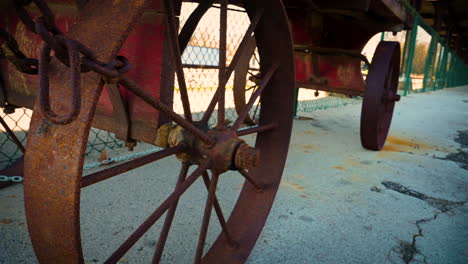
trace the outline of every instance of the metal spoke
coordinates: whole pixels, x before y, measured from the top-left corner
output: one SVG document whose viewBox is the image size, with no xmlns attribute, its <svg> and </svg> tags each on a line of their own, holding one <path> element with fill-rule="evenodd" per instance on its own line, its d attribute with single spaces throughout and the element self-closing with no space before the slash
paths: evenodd
<svg viewBox="0 0 468 264">
<path fill-rule="evenodd" d="M 227 224 L 225 218 L 218 200 L 215 193 L 214 200 L 214 206 L 218 219 L 223 231 L 227 241 L 231 246 L 234 246 L 234 243 L 227 227 Z M 206 187 L 209 192 L 210 181 L 208 173 L 205 171 L 202 176 L 203 176 L 203 180 Z"/>
<path fill-rule="evenodd" d="M 237 131 L 237 135 L 239 136 L 243 136 L 255 133 L 263 132 L 265 131 L 272 130 L 278 127 L 278 124 L 276 123 L 270 123 L 270 124 L 258 126 L 251 127 L 246 129 L 242 129 Z"/>
<path fill-rule="evenodd" d="M 253 55 L 255 59 L 258 64 L 259 66 L 260 64 L 260 62 L 257 55 L 255 51 L 254 51 Z"/>
<path fill-rule="evenodd" d="M 178 39 L 179 39 L 180 49 L 180 53 L 183 53 L 189 42 L 200 21 L 209 8 L 211 7 L 214 1 L 215 0 L 204 0 L 206 1 L 201 1 L 184 24 L 184 25 L 180 32 Z"/>
<path fill-rule="evenodd" d="M 257 105 L 256 105 L 252 116 L 252 120 L 255 122 L 257 112 L 259 108 L 261 102 L 259 101 Z"/>
<path fill-rule="evenodd" d="M 262 190 L 262 189 L 254 180 L 250 175 L 249 172 L 244 169 L 241 169 L 237 171 L 250 183 L 258 190 Z"/>
<path fill-rule="evenodd" d="M 177 201 L 180 197 L 202 174 L 209 166 L 211 161 L 206 161 L 197 168 L 167 199 L 144 221 L 127 239 L 104 263 L 115 263 L 122 258 L 123 255 L 140 239 L 157 220 Z"/>
<path fill-rule="evenodd" d="M 126 76 L 122 76 L 119 82 L 121 84 L 130 91 L 151 106 L 160 111 L 176 123 L 188 131 L 201 139 L 205 143 L 209 145 L 213 145 L 215 143 L 213 139 L 207 136 L 205 133 L 190 122 L 181 117 L 165 104 L 155 98 L 150 94 L 146 91 L 140 87 L 133 81 Z"/>
<path fill-rule="evenodd" d="M 165 246 L 170 229 L 174 218 L 178 203 L 179 199 L 176 199 L 175 203 L 170 208 L 166 216 L 164 224 L 160 234 L 159 238 L 152 261 L 152 264 L 159 263 Z M 175 189 L 177 190 L 185 179 L 187 175 L 190 165 L 189 163 L 183 162 L 176 185 Z"/>
<path fill-rule="evenodd" d="M 225 86 L 227 82 L 226 77 L 226 59 L 227 37 L 227 0 L 220 0 L 220 28 L 219 51 L 219 60 L 218 83 L 218 89 L 219 93 L 218 104 L 218 113 L 217 128 L 222 129 L 225 125 Z"/>
<path fill-rule="evenodd" d="M 251 96 L 248 103 L 246 105 L 242 111 L 239 115 L 236 121 L 232 127 L 233 130 L 237 130 L 245 119 L 248 113 L 257 99 L 259 97 L 263 90 L 268 84 L 278 67 L 279 66 L 275 64 L 274 63 L 262 78 L 262 82 L 260 84 L 258 88 Z"/>
<path fill-rule="evenodd" d="M 0 121 L 1 125 L 2 125 L 7 133 L 23 154 L 25 153 L 25 149 L 21 142 L 16 136 L 12 130 L 11 130 L 3 119 L 4 118 L 0 117 Z"/>
<path fill-rule="evenodd" d="M 185 77 L 182 66 L 181 51 L 179 45 L 179 41 L 177 33 L 178 32 L 175 19 L 173 5 L 173 0 L 164 0 L 164 4 L 167 12 L 166 19 L 169 36 L 171 44 L 172 57 L 173 57 L 175 65 L 175 71 L 177 76 L 184 113 L 185 119 L 192 123 L 192 117 L 186 84 Z"/>
<path fill-rule="evenodd" d="M 183 151 L 185 147 L 183 145 L 179 145 L 172 148 L 168 148 L 161 151 L 157 152 L 138 158 L 132 160 L 112 167 L 107 169 L 96 172 L 82 178 L 81 183 L 81 188 L 83 188 L 91 185 L 105 180 L 123 173 L 129 171 L 147 164 L 169 156 Z"/>
<path fill-rule="evenodd" d="M 201 263 L 201 259 L 203 254 L 204 246 L 207 234 L 210 218 L 215 196 L 216 188 L 219 176 L 217 173 L 213 173 L 212 179 L 210 184 L 203 217 L 200 233 L 197 248 L 194 263 L 197 264 Z"/>
<path fill-rule="evenodd" d="M 248 42 L 254 31 L 263 14 L 263 9 L 259 9 L 253 19 L 242 39 L 236 52 L 226 72 L 225 78 L 226 82 L 229 80 L 231 75 L 235 69 L 240 59 L 247 47 Z M 217 89 L 213 97 L 210 102 L 210 103 L 201 120 L 202 123 L 207 123 L 210 118 L 219 99 L 220 93 L 220 89 Z M 222 86 L 225 87 L 226 83 Z"/>
<path fill-rule="evenodd" d="M 255 88 L 258 88 L 258 85 L 255 85 L 251 86 L 244 90 L 247 91 L 248 91 Z"/>
</svg>

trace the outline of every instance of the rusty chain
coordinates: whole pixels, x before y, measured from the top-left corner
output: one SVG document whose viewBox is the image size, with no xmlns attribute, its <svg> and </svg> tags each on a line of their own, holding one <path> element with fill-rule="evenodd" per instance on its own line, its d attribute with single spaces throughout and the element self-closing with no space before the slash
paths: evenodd
<svg viewBox="0 0 468 264">
<path fill-rule="evenodd" d="M 80 75 L 83 72 L 93 71 L 102 75 L 105 83 L 117 83 L 120 76 L 130 70 L 130 65 L 127 59 L 122 56 L 118 56 L 113 60 L 108 63 L 100 62 L 96 57 L 93 51 L 78 41 L 68 37 L 56 26 L 54 14 L 44 0 L 16 0 L 14 3 L 18 16 L 27 29 L 39 35 L 45 43 L 41 48 L 39 60 L 28 58 L 18 49 L 17 41 L 7 32 L 1 29 L 0 34 L 6 41 L 8 47 L 11 52 L 6 56 L 16 67 L 19 71 L 31 74 L 40 74 L 39 107 L 45 119 L 55 124 L 64 125 L 71 123 L 78 117 L 81 108 Z M 51 60 L 50 54 L 53 49 L 56 58 L 70 69 L 72 96 L 72 106 L 70 112 L 63 115 L 59 115 L 52 111 L 50 104 L 49 93 L 49 75 L 48 67 Z M 34 21 L 23 6 L 35 3 L 41 14 L 41 16 Z"/>
<path fill-rule="evenodd" d="M 0 182 L 7 182 L 11 181 L 12 182 L 16 182 L 18 183 L 23 181 L 25 179 L 21 176 L 10 176 L 0 175 Z"/>
<path fill-rule="evenodd" d="M 4 38 L 5 42 L 4 44 L 0 46 L 0 57 L 3 57 L 7 59 L 15 66 L 18 71 L 28 74 L 34 75 L 38 74 L 38 60 L 33 58 L 29 58 L 24 55 L 24 53 L 20 50 L 17 42 L 11 34 L 4 30 L 0 28 L 0 38 Z"/>
<path fill-rule="evenodd" d="M 78 41 L 70 38 L 63 33 L 56 27 L 53 15 L 44 0 L 16 0 L 21 19 L 27 26 L 32 31 L 38 34 L 43 39 L 44 43 L 39 61 L 40 85 L 40 110 L 44 118 L 52 123 L 62 125 L 70 123 L 76 119 L 80 113 L 79 92 L 80 92 L 79 81 L 81 72 L 93 71 L 101 75 L 105 83 L 121 84 L 144 101 L 162 112 L 168 117 L 198 137 L 207 144 L 213 145 L 215 141 L 193 124 L 172 111 L 172 109 L 155 98 L 135 82 L 123 74 L 130 70 L 130 65 L 127 59 L 122 56 L 118 56 L 109 62 L 105 63 L 98 60 L 93 51 Z M 70 68 L 72 78 L 73 102 L 71 111 L 68 114 L 60 116 L 51 111 L 50 103 L 48 98 L 49 92 L 48 76 L 47 66 L 50 60 L 49 49 L 54 51 L 56 58 L 62 63 Z M 42 15 L 34 23 L 34 31 L 31 25 L 32 19 L 24 9 L 23 6 L 32 2 L 37 6 Z"/>
</svg>

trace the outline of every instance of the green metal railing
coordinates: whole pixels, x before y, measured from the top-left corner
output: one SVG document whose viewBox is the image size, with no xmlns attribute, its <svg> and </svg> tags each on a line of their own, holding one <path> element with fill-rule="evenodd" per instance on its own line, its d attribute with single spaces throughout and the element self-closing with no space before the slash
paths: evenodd
<svg viewBox="0 0 468 264">
<path fill-rule="evenodd" d="M 406 8 L 414 18 L 414 24 L 412 30 L 406 32 L 406 36 L 404 46 L 400 78 L 404 80 L 403 87 L 400 87 L 403 95 L 416 92 L 425 92 L 437 90 L 449 87 L 459 86 L 468 84 L 468 68 L 454 51 L 449 48 L 446 39 L 442 37 L 435 31 L 433 27 L 426 23 L 419 13 L 406 1 L 401 1 L 406 7 Z M 430 42 L 427 49 L 422 82 L 422 89 L 414 89 L 412 86 L 413 80 L 412 76 L 413 70 L 413 65 L 415 58 L 416 49 L 419 48 L 417 39 L 418 33 L 421 29 L 430 35 Z M 383 32 L 382 41 L 386 38 Z"/>
</svg>

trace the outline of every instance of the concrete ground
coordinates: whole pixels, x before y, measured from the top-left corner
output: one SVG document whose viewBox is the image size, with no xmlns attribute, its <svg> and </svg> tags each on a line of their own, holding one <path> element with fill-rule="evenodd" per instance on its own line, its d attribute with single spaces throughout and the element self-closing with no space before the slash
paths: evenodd
<svg viewBox="0 0 468 264">
<path fill-rule="evenodd" d="M 407 96 L 397 105 L 389 138 L 383 152 L 366 151 L 360 146 L 359 129 L 360 105 L 352 105 L 310 113 L 300 113 L 304 118 L 294 121 L 294 128 L 288 159 L 280 189 L 267 223 L 247 263 L 460 263 L 468 263 L 468 117 L 468 86 L 434 92 Z M 101 263 L 126 237 L 140 223 L 155 209 L 158 201 L 173 188 L 179 165 L 175 159 L 168 159 L 83 189 L 81 207 L 82 235 L 86 263 Z M 36 263 L 29 239 L 24 214 L 22 184 L 0 190 L 0 263 Z M 195 247 L 206 191 L 198 181 L 181 200 L 163 259 L 164 263 L 190 263 Z M 161 224 L 157 224 L 121 261 L 121 263 L 149 263 Z M 222 176 L 217 194 L 226 213 L 233 205 L 235 195 L 239 192 L 242 182 L 239 177 Z M 209 233 L 207 244 L 212 242 L 219 227 L 214 223 L 214 231 Z M 89 163 L 95 161 L 95 157 L 90 157 Z M 139 146 L 140 151 L 147 146 Z"/>
</svg>

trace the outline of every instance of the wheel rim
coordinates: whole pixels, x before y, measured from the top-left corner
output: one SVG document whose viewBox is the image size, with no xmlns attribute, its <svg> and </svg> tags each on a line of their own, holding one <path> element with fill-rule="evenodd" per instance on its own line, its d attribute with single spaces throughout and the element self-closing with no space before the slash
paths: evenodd
<svg viewBox="0 0 468 264">
<path fill-rule="evenodd" d="M 245 52 L 242 56 L 235 70 L 234 77 L 234 84 L 233 90 L 234 96 L 235 110 L 239 115 L 246 106 L 246 92 L 249 90 L 255 91 L 257 85 L 246 85 L 250 78 L 257 78 L 250 70 L 250 63 L 253 57 L 256 61 L 258 63 L 257 57 L 255 55 L 255 51 L 256 47 L 255 38 L 252 36 L 248 43 L 248 46 L 245 50 Z M 245 124 L 250 125 L 256 125 L 257 123 L 256 119 L 257 109 L 255 109 L 252 114 L 247 115 L 244 121 Z"/>
<path fill-rule="evenodd" d="M 293 56 L 285 13 L 280 1 L 246 1 L 245 6 L 251 20 L 261 17 L 255 29 L 263 79 L 265 83 L 261 92 L 261 103 L 259 126 L 239 131 L 242 121 L 241 117 L 230 127 L 225 127 L 223 122 L 219 121 L 217 127 L 209 132 L 219 132 L 223 135 L 244 135 L 257 133 L 255 147 L 261 154 L 254 168 L 244 169 L 235 162 L 236 169 L 254 182 L 247 181 L 244 185 L 234 208 L 225 226 L 228 230 L 222 232 L 209 250 L 204 250 L 205 231 L 208 227 L 211 211 L 218 211 L 215 192 L 217 179 L 224 172 L 214 165 L 215 155 L 201 161 L 196 171 L 189 175 L 187 172 L 190 161 L 184 160 L 177 186 L 171 194 L 154 212 L 112 255 L 106 262 L 115 264 L 140 237 L 139 233 L 145 233 L 164 212 L 169 211 L 165 218 L 170 229 L 171 208 L 176 208 L 178 198 L 199 178 L 203 178 L 209 190 L 204 217 L 208 219 L 202 223 L 195 260 L 196 264 L 203 259 L 203 263 L 217 263 L 221 260 L 230 263 L 237 263 L 245 261 L 253 247 L 265 223 L 279 185 L 286 158 L 292 124 L 293 90 L 284 87 L 294 87 Z M 25 162 L 25 202 L 28 225 L 36 255 L 41 263 L 83 263 L 80 231 L 80 198 L 81 188 L 93 184 L 96 178 L 89 180 L 94 174 L 82 178 L 82 172 L 86 142 L 101 88 L 96 81 L 99 77 L 87 81 L 82 88 L 83 107 L 77 120 L 66 126 L 57 126 L 50 123 L 41 116 L 40 111 L 34 111 L 31 125 Z M 100 56 L 107 59 L 116 55 L 110 52 L 123 41 L 122 37 L 105 41 L 87 38 L 85 33 L 81 34 L 79 24 L 68 33 L 90 47 L 101 47 L 102 52 Z M 187 146 L 178 145 L 137 160 L 115 166 L 125 172 L 125 166 L 137 166 L 183 151 L 188 153 Z M 113 6 L 115 13 L 125 10 L 132 10 L 126 13 L 130 18 L 124 20 L 119 27 L 107 28 L 107 32 L 118 32 L 118 36 L 124 36 L 134 19 L 141 14 L 133 10 L 133 6 L 125 1 Z M 111 5 L 104 1 L 95 1 L 93 10 L 101 10 Z M 50 76 L 52 88 L 64 82 L 60 76 Z M 61 110 L 66 107 L 59 100 L 52 98 L 52 105 Z M 153 261 L 158 262 L 163 248 L 157 247 Z M 223 140 L 219 139 L 211 148 L 216 149 Z M 221 3 L 221 12 L 225 12 L 227 5 Z M 195 124 L 207 123 L 209 116 Z M 207 169 L 212 171 L 211 180 L 206 173 Z M 239 146 L 235 151 L 237 160 Z M 221 110 L 221 99 L 217 105 Z M 263 189 L 260 192 L 254 185 Z M 234 241 L 228 242 L 228 236 Z M 236 141 L 238 136 L 231 136 Z M 164 244 L 164 238 L 159 242 Z M 104 23 L 108 17 L 102 19 Z"/>
<path fill-rule="evenodd" d="M 364 148 L 372 150 L 381 150 L 385 143 L 389 130 L 394 110 L 395 102 L 399 100 L 399 95 L 397 94 L 400 58 L 400 46 L 398 42 L 385 41 L 381 41 L 377 47 L 369 71 L 366 81 L 367 85 L 364 95 L 361 114 L 361 143 Z"/>
</svg>

